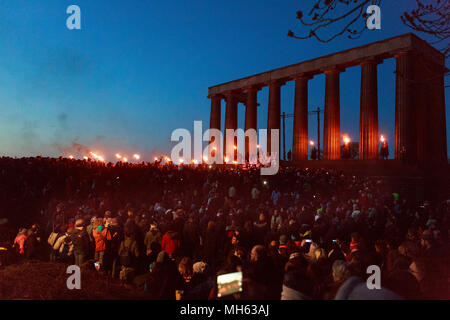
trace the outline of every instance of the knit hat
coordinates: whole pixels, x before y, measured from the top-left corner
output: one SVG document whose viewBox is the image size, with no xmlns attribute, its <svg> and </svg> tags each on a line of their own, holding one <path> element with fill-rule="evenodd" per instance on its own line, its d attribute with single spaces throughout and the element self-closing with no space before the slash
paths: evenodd
<svg viewBox="0 0 450 320">
<path fill-rule="evenodd" d="M 165 251 L 161 251 L 158 255 L 156 261 L 158 263 L 163 263 L 167 260 L 168 256 L 168 255 Z"/>
<path fill-rule="evenodd" d="M 194 273 L 204 273 L 207 267 L 207 263 L 203 262 L 204 261 L 200 261 L 193 264 L 193 269 Z"/>
</svg>

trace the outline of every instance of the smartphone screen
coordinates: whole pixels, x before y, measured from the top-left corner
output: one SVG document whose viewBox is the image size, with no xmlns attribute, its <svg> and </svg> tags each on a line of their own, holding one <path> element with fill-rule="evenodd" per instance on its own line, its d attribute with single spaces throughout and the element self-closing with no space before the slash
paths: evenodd
<svg viewBox="0 0 450 320">
<path fill-rule="evenodd" d="M 217 287 L 218 285 L 217 296 L 218 298 L 239 292 L 242 292 L 242 272 L 234 272 L 236 273 L 231 273 L 220 275 L 217 278 Z"/>
</svg>

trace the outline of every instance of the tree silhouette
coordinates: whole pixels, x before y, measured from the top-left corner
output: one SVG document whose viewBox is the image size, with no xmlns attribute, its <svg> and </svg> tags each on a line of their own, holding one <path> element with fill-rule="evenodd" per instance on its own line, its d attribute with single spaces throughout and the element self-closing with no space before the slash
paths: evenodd
<svg viewBox="0 0 450 320">
<path fill-rule="evenodd" d="M 346 35 L 351 39 L 358 39 L 366 29 L 366 21 L 367 15 L 366 10 L 369 5 L 381 5 L 382 0 L 316 0 L 305 18 L 303 11 L 297 11 L 297 18 L 303 26 L 309 29 L 308 33 L 304 35 L 297 35 L 291 30 L 288 31 L 288 36 L 298 39 L 303 39 L 314 38 L 321 42 L 326 43 L 331 41 L 339 36 Z M 417 8 L 410 11 L 405 11 L 401 17 L 402 22 L 416 32 L 426 33 L 436 39 L 432 44 L 439 44 L 441 52 L 448 58 L 450 54 L 450 0 L 429 0 L 430 4 L 424 4 L 424 0 L 416 0 Z"/>
</svg>

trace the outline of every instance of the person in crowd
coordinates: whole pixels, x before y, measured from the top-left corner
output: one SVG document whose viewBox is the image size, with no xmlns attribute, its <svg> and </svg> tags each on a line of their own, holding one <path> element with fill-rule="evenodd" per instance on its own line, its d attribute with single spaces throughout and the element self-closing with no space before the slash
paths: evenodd
<svg viewBox="0 0 450 320">
<path fill-rule="evenodd" d="M 14 247 L 16 248 L 16 252 L 22 257 L 26 256 L 25 255 L 25 244 L 27 237 L 27 229 L 24 228 L 20 228 L 18 233 L 14 240 Z"/>
<path fill-rule="evenodd" d="M 156 299 L 196 299 L 217 298 L 215 287 L 218 274 L 243 272 L 243 292 L 224 298 L 241 299 L 351 299 L 361 297 L 420 299 L 449 299 L 448 284 L 449 247 L 450 203 L 444 194 L 437 195 L 435 200 L 418 203 L 414 195 L 382 178 L 346 174 L 337 170 L 313 168 L 282 167 L 276 176 L 261 178 L 259 164 L 232 168 L 150 163 L 134 164 L 129 163 L 105 164 L 94 161 L 42 158 L 14 159 L 0 157 L 0 180 L 5 181 L 0 196 L 0 212 L 5 212 L 14 227 L 31 226 L 31 231 L 23 230 L 14 238 L 15 228 L 8 238 L 22 258 L 49 260 L 49 255 L 44 255 L 42 238 L 48 239 L 53 230 L 60 231 L 46 249 L 56 252 L 73 250 L 73 255 L 61 255 L 51 263 L 80 264 L 93 256 L 101 260 L 107 275 L 115 278 L 120 272 L 131 286 L 133 277 L 146 276 L 138 287 Z M 381 270 L 382 295 L 370 293 L 362 288 L 368 276 L 366 270 L 369 265 L 378 265 Z M 59 248 L 53 247 L 63 235 Z"/>
<path fill-rule="evenodd" d="M 95 252 L 94 259 L 98 262 L 99 262 L 102 267 L 104 267 L 104 258 L 106 247 L 106 242 L 107 228 L 106 228 L 101 224 L 102 222 L 100 218 L 97 222 L 97 227 L 92 231 L 93 233 L 93 237 L 95 241 Z"/>
<path fill-rule="evenodd" d="M 178 253 L 180 246 L 180 241 L 178 232 L 172 230 L 168 230 L 164 235 L 162 238 L 161 243 L 161 249 L 169 255 L 169 257 L 173 257 Z"/>
<path fill-rule="evenodd" d="M 71 241 L 73 245 L 74 262 L 76 266 L 81 266 L 85 261 L 89 253 L 90 245 L 88 233 L 86 232 L 83 219 L 78 219 L 75 223 L 75 227 L 72 232 L 70 238 L 71 236 Z"/>
<path fill-rule="evenodd" d="M 105 248 L 104 265 L 104 270 L 108 273 L 114 278 L 116 278 L 118 274 L 119 260 L 119 250 L 121 243 L 123 239 L 123 234 L 122 229 L 117 218 L 109 218 L 106 222 L 106 231 L 107 229 L 106 238 Z"/>
<path fill-rule="evenodd" d="M 179 289 L 179 290 L 186 291 L 190 290 L 193 282 L 193 274 L 194 276 L 193 268 L 193 264 L 191 258 L 187 257 L 183 257 L 179 263 L 178 266 L 178 271 L 181 276 L 182 276 L 183 280 L 182 285 Z"/>
<path fill-rule="evenodd" d="M 216 223 L 213 221 L 209 221 L 203 239 L 204 261 L 208 263 L 211 266 L 215 268 L 217 261 L 217 254 L 218 256 L 220 246 L 217 227 Z"/>
<path fill-rule="evenodd" d="M 281 288 L 282 284 L 280 280 L 280 275 L 276 274 L 276 269 L 274 264 L 272 260 L 271 260 L 265 247 L 261 245 L 257 245 L 252 248 L 250 256 L 250 261 L 248 271 L 248 277 L 255 282 L 263 286 L 268 292 L 269 296 L 264 298 L 279 299 L 279 293 L 281 292 Z"/>
<path fill-rule="evenodd" d="M 73 230 L 73 226 L 69 226 L 65 232 L 58 237 L 52 249 L 55 253 L 54 253 L 57 258 L 58 261 L 64 262 L 68 262 L 70 261 L 73 254 L 73 244 L 71 240 L 71 234 Z"/>
<path fill-rule="evenodd" d="M 152 270 L 149 278 L 146 284 L 147 291 L 150 297 L 154 299 L 165 300 L 176 300 L 176 291 L 184 287 L 185 283 L 182 277 L 178 271 L 175 263 L 165 251 L 161 251 L 158 255 L 155 265 Z"/>
<path fill-rule="evenodd" d="M 62 226 L 61 224 L 59 232 L 58 230 L 54 230 L 49 236 L 47 242 L 50 246 L 50 261 L 54 262 L 58 259 L 59 255 L 59 249 L 61 245 L 60 241 L 56 247 L 56 243 L 58 242 L 58 239 L 65 235 L 66 229 L 66 228 L 63 224 Z"/>
<path fill-rule="evenodd" d="M 139 256 L 139 251 L 138 246 L 133 233 L 128 230 L 124 233 L 124 238 L 121 243 L 118 252 L 119 260 L 121 267 L 136 269 L 137 265 L 137 260 Z"/>
<path fill-rule="evenodd" d="M 27 259 L 39 259 L 42 252 L 40 229 L 38 224 L 33 224 L 31 228 L 27 230 L 29 231 L 28 232 L 26 240 L 26 255 Z"/>
<path fill-rule="evenodd" d="M 149 256 L 152 252 L 152 243 L 156 243 L 160 244 L 161 242 L 162 237 L 161 233 L 155 224 L 151 224 L 150 227 L 149 231 L 147 232 L 145 236 L 144 243 L 146 247 L 146 255 Z"/>
<path fill-rule="evenodd" d="M 332 267 L 332 281 L 328 285 L 327 291 L 324 295 L 324 300 L 334 300 L 337 292 L 343 283 L 352 275 L 349 263 L 342 259 L 343 260 L 334 260 Z"/>
<path fill-rule="evenodd" d="M 388 144 L 386 140 L 385 139 L 382 143 L 380 150 L 380 155 L 383 160 L 387 160 L 387 159 L 389 155 L 389 149 Z"/>
<path fill-rule="evenodd" d="M 317 150 L 315 146 L 316 145 L 314 145 L 311 150 L 311 159 L 313 160 L 317 160 L 318 158 Z"/>
</svg>

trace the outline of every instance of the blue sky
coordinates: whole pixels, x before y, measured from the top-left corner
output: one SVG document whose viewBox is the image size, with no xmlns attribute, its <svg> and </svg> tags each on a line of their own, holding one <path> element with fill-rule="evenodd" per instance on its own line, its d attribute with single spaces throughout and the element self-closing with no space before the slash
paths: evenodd
<svg viewBox="0 0 450 320">
<path fill-rule="evenodd" d="M 193 129 L 193 120 L 203 120 L 204 127 L 209 126 L 210 101 L 207 96 L 209 86 L 409 32 L 399 19 L 400 15 L 413 0 L 384 1 L 382 8 L 382 30 L 366 31 L 359 40 L 350 40 L 343 37 L 325 45 L 313 40 L 295 40 L 286 36 L 288 30 L 302 31 L 296 19 L 296 11 L 314 1 L 271 1 L 267 0 L 189 1 L 111 0 L 107 1 L 67 0 L 32 1 L 28 0 L 4 0 L 0 5 L 0 155 L 20 156 L 37 155 L 59 156 L 75 141 L 105 154 L 117 152 L 140 152 L 148 159 L 159 153 L 169 153 L 173 145 L 170 141 L 171 132 L 177 128 Z M 360 67 L 348 68 L 341 76 L 341 131 L 354 139 L 358 138 L 359 115 Z M 394 118 L 395 61 L 391 58 L 379 66 L 379 131 L 387 136 L 393 154 Z M 309 109 L 324 105 L 324 78 L 322 74 L 309 82 Z M 82 30 L 67 30 L 66 25 L 66 9 L 71 3 L 81 7 Z M 258 126 L 265 128 L 267 124 L 268 88 L 259 91 Z M 288 83 L 282 90 L 282 111 L 293 113 L 293 83 Z M 286 124 L 287 150 L 292 146 L 292 117 Z M 316 139 L 316 118 L 310 117 L 310 139 Z M 239 127 L 244 125 L 244 107 L 239 105 Z M 447 89 L 447 133 L 449 129 L 448 94 Z"/>
</svg>

